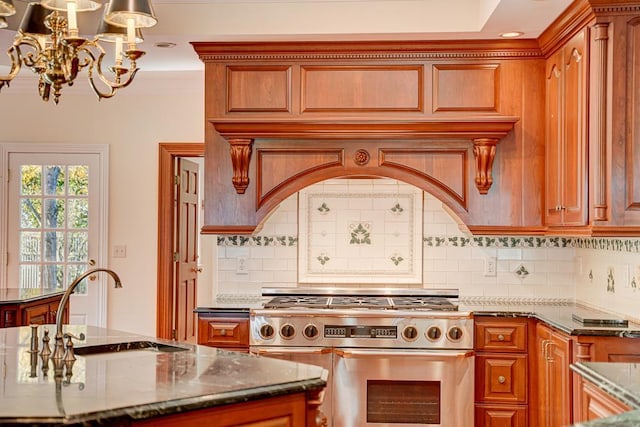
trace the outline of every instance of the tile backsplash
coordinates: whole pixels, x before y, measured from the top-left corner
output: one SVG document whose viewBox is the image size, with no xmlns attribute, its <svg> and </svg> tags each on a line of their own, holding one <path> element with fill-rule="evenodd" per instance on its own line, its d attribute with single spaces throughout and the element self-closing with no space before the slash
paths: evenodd
<svg viewBox="0 0 640 427">
<path fill-rule="evenodd" d="M 564 237 L 494 236 L 473 236 L 461 229 L 458 223 L 435 197 L 424 192 L 422 250 L 422 284 L 386 284 L 393 286 L 436 288 L 448 287 L 460 289 L 461 296 L 479 298 L 499 297 L 527 301 L 552 300 L 576 300 L 597 307 L 605 308 L 633 318 L 640 317 L 637 308 L 640 299 L 640 239 Z M 214 292 L 218 298 L 258 295 L 263 286 L 295 287 L 300 286 L 324 286 L 320 284 L 298 284 L 298 194 L 284 200 L 265 223 L 260 233 L 254 236 L 217 236 L 217 268 Z M 358 179 L 337 180 L 326 181 L 307 188 L 316 193 L 326 191 L 335 194 L 347 189 L 361 194 L 380 194 L 381 188 L 402 190 L 403 184 L 392 180 Z M 344 286 L 385 286 L 381 284 L 351 284 Z M 360 256 L 355 250 L 353 256 Z"/>
</svg>

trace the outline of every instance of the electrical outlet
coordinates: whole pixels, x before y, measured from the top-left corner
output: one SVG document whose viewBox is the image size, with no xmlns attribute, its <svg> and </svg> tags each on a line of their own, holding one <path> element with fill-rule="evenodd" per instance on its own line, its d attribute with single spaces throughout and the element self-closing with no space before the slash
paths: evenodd
<svg viewBox="0 0 640 427">
<path fill-rule="evenodd" d="M 236 260 L 236 274 L 240 275 L 244 275 L 249 274 L 248 267 L 248 261 L 246 257 L 237 257 Z"/>
<path fill-rule="evenodd" d="M 126 245 L 115 245 L 113 248 L 113 257 L 116 258 L 126 258 Z"/>
<path fill-rule="evenodd" d="M 484 265 L 484 276 L 488 277 L 492 277 L 497 275 L 497 258 L 493 257 L 488 257 L 490 258 L 485 258 Z"/>
</svg>

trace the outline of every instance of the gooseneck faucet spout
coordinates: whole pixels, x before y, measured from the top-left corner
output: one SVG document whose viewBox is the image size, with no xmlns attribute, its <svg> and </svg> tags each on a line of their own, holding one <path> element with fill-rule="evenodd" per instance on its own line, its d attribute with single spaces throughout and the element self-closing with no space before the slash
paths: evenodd
<svg viewBox="0 0 640 427">
<path fill-rule="evenodd" d="M 69 298 L 81 281 L 86 278 L 99 272 L 105 272 L 113 277 L 115 284 L 115 288 L 122 288 L 122 284 L 120 278 L 113 270 L 105 268 L 95 268 L 85 272 L 74 279 L 63 295 L 57 309 L 56 318 L 56 325 L 55 346 L 52 359 L 62 359 L 65 353 L 63 340 L 66 334 L 64 334 L 62 326 L 63 316 L 64 311 L 67 307 Z"/>
</svg>

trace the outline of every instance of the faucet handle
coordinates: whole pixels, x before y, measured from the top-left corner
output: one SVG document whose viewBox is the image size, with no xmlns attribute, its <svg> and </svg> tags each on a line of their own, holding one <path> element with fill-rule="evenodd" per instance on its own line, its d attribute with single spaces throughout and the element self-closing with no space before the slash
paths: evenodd
<svg viewBox="0 0 640 427">
<path fill-rule="evenodd" d="M 80 336 L 76 336 L 68 332 L 63 335 L 67 340 L 65 347 L 66 347 L 66 351 L 63 360 L 67 362 L 75 361 L 76 360 L 73 348 L 74 346 L 72 338 L 79 340 L 84 340 L 86 336 L 82 333 L 80 333 Z"/>
</svg>

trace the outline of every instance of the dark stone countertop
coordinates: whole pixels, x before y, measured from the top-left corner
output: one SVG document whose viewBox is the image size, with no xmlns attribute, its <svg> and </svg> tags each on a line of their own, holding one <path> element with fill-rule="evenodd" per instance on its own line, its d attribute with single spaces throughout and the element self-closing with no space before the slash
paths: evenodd
<svg viewBox="0 0 640 427">
<path fill-rule="evenodd" d="M 9 304 L 20 304 L 35 301 L 46 298 L 59 295 L 63 295 L 65 291 L 64 290 L 50 291 L 38 289 L 7 288 L 6 288 L 0 290 L 0 305 Z"/>
<path fill-rule="evenodd" d="M 611 313 L 595 309 L 576 303 L 548 303 L 526 304 L 495 301 L 497 302 L 473 303 L 459 304 L 459 310 L 472 311 L 476 317 L 483 316 L 508 317 L 533 317 L 570 335 L 577 336 L 614 336 L 634 338 L 640 338 L 640 324 L 629 321 L 628 326 L 624 327 L 609 325 L 596 326 L 586 325 L 573 319 L 573 314 L 586 318 L 608 318 L 612 317 Z"/>
<path fill-rule="evenodd" d="M 582 362 L 571 365 L 571 369 L 616 399 L 632 408 L 634 410 L 619 415 L 583 423 L 577 424 L 577 426 L 589 427 L 598 427 L 602 426 L 615 427 L 635 427 L 640 426 L 640 364 L 626 363 L 586 362 Z"/>
<path fill-rule="evenodd" d="M 30 327 L 0 329 L 0 364 L 2 371 L 0 378 L 0 424 L 45 425 L 111 425 L 163 415 L 295 393 L 325 387 L 327 371 L 314 366 L 226 351 L 209 347 L 184 344 L 99 328 L 73 325 L 64 328 L 75 335 L 83 333 L 88 337 L 84 342 L 75 342 L 78 354 L 85 347 L 132 342 L 149 342 L 186 348 L 186 351 L 123 351 L 105 354 L 77 355 L 70 380 L 63 376 L 56 382 L 53 362 L 49 361 L 48 375 L 43 375 L 41 358 L 37 356 L 35 368 L 31 369 L 30 338 Z M 38 328 L 40 347 L 44 326 Z M 51 335 L 55 334 L 55 325 L 47 325 Z M 53 351 L 53 338 L 50 344 Z"/>
</svg>

